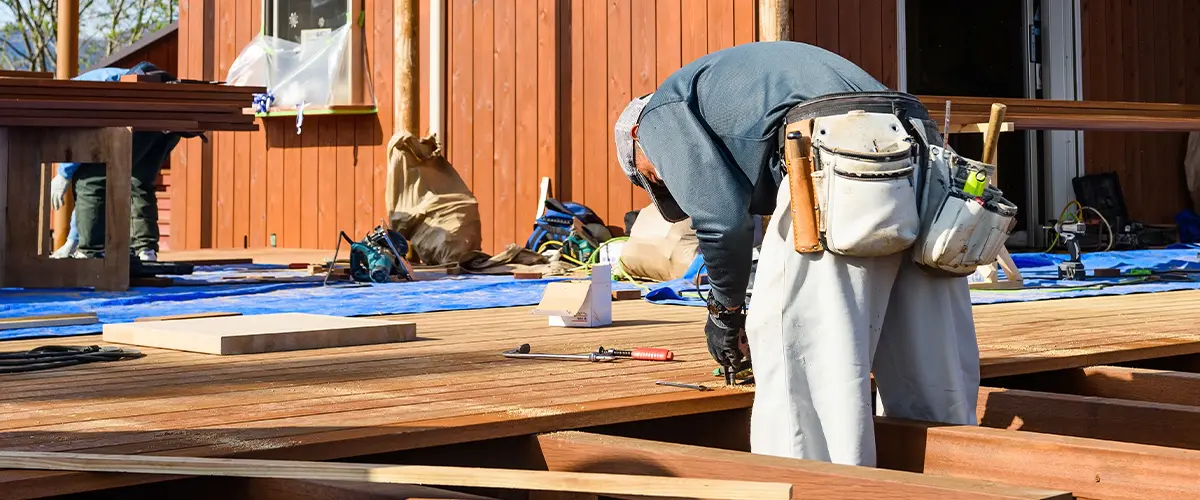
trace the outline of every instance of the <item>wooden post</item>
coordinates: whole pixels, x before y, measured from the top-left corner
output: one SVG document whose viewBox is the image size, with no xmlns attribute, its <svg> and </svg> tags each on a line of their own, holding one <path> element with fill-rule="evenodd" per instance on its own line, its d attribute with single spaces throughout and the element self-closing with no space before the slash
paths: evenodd
<svg viewBox="0 0 1200 500">
<path fill-rule="evenodd" d="M 772 41 L 791 40 L 791 0 L 759 0 L 759 41 Z"/>
<path fill-rule="evenodd" d="M 416 134 L 419 122 L 418 107 L 419 89 L 417 61 L 418 37 L 418 0 L 396 0 L 394 6 L 395 40 L 394 83 L 395 87 L 394 110 L 394 132 L 401 130 Z"/>
<path fill-rule="evenodd" d="M 58 0 L 58 18 L 56 48 L 56 79 L 69 80 L 78 75 L 79 57 L 78 58 L 79 0 Z M 57 249 L 65 243 L 70 229 L 70 221 L 74 206 L 73 193 L 69 188 L 63 206 L 52 213 L 53 227 L 53 249 Z M 50 177 L 57 172 L 53 171 Z"/>
</svg>

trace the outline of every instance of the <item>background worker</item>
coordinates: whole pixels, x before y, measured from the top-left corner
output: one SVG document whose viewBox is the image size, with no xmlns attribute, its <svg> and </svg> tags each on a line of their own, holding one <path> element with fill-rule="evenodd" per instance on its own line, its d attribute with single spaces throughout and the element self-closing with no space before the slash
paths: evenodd
<svg viewBox="0 0 1200 500">
<path fill-rule="evenodd" d="M 974 424 L 979 372 L 977 350 L 967 280 L 933 277 L 914 265 L 907 251 L 879 257 L 849 257 L 830 252 L 800 253 L 793 248 L 790 188 L 780 154 L 779 130 L 790 108 L 831 94 L 876 95 L 875 107 L 890 110 L 905 103 L 864 71 L 827 50 L 796 42 L 761 42 L 736 46 L 701 57 L 669 76 L 653 94 L 632 101 L 614 127 L 618 159 L 630 181 L 644 188 L 665 218 L 673 222 L 691 217 L 711 283 L 705 331 L 711 355 L 720 365 L 739 370 L 751 364 L 739 343 L 743 330 L 747 336 L 756 386 L 751 425 L 751 446 L 754 453 L 872 466 L 876 465 L 869 377 L 874 370 L 884 415 L 960 424 Z M 753 215 L 772 215 L 764 237 L 747 318 L 746 290 L 751 267 Z M 886 145 L 895 130 L 867 130 L 849 140 Z M 925 112 L 919 105 L 905 111 L 920 119 Z M 931 141 L 941 141 L 924 115 Z"/>
<path fill-rule="evenodd" d="M 63 163 L 58 166 L 56 175 L 51 182 L 51 203 L 56 211 L 64 205 L 66 188 L 70 185 L 74 188 L 76 204 L 71 220 L 71 231 L 65 244 L 54 252 L 52 258 L 103 258 L 105 226 L 105 165 L 92 163 Z M 182 137 L 193 137 L 199 134 L 155 131 L 136 131 L 132 133 L 131 184 L 131 250 L 141 261 L 156 261 L 159 247 L 158 211 L 155 182 L 162 166 Z M 163 74 L 168 81 L 175 79 L 149 62 L 143 62 L 128 70 L 120 68 L 101 68 L 84 73 L 72 79 L 86 81 L 119 81 L 122 76 L 130 74 L 146 75 Z"/>
</svg>

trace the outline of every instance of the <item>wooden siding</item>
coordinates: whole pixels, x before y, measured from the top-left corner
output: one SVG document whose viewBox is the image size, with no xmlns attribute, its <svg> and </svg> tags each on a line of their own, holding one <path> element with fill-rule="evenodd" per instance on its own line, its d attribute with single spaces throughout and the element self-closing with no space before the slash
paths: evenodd
<svg viewBox="0 0 1200 500">
<path fill-rule="evenodd" d="M 1083 0 L 1081 5 L 1083 92 L 1084 100 L 1106 100 L 1200 104 L 1200 33 L 1187 22 L 1200 16 L 1200 4 L 1191 0 L 1157 0 L 1143 4 L 1125 0 Z M 1187 133 L 1143 133 L 1087 132 L 1084 139 L 1086 173 L 1116 172 L 1119 176 L 1123 193 L 1132 219 L 1150 223 L 1172 223 L 1174 215 L 1190 205 L 1183 165 Z M 1061 207 L 1053 207 L 1056 216 Z"/>
<path fill-rule="evenodd" d="M 587 204 L 611 226 L 622 227 L 625 212 L 645 206 L 649 199 L 627 181 L 615 165 L 611 125 L 630 98 L 650 92 L 676 68 L 712 51 L 757 39 L 755 0 L 446 0 L 446 154 L 480 201 L 486 252 L 526 240 L 533 221 L 541 177 L 551 177 L 556 198 Z M 177 249 L 263 247 L 272 245 L 287 248 L 332 248 L 341 229 L 358 238 L 384 216 L 385 143 L 392 134 L 392 0 L 366 0 L 366 50 L 380 115 L 349 117 L 307 116 L 299 136 L 292 118 L 270 118 L 257 133 L 217 133 L 209 146 L 192 140 L 177 150 L 173 228 Z M 894 0 L 854 0 L 834 2 L 794 1 L 794 39 L 817 44 L 846 56 L 889 85 L 896 84 L 896 6 Z M 238 53 L 257 33 L 261 22 L 257 1 L 180 0 L 180 54 L 183 77 L 221 79 Z M 420 33 L 421 128 L 428 128 L 427 35 Z M 427 24 L 429 0 L 421 0 L 421 25 Z"/>
</svg>

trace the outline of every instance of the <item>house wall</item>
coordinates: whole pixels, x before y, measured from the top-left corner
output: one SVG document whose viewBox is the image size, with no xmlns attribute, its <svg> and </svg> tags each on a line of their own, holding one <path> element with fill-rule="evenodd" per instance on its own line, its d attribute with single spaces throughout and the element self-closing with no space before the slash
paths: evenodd
<svg viewBox="0 0 1200 500">
<path fill-rule="evenodd" d="M 756 0 L 447 0 L 445 153 L 480 201 L 486 252 L 526 240 L 536 211 L 540 177 L 551 177 L 556 198 L 584 203 L 598 212 L 610 226 L 622 227 L 624 213 L 649 203 L 644 194 L 634 189 L 615 166 L 610 125 L 630 98 L 650 91 L 676 68 L 711 51 L 756 39 Z M 365 0 L 368 63 L 380 114 L 365 116 L 305 116 L 302 134 L 297 135 L 293 118 L 260 119 L 264 129 L 253 133 L 217 132 L 208 145 L 194 139 L 179 147 L 174 157 L 173 226 L 176 248 L 231 248 L 272 246 L 294 248 L 332 248 L 341 229 L 358 238 L 384 217 L 385 143 L 392 134 L 392 0 Z M 896 83 L 896 5 L 894 0 L 793 1 L 794 39 L 820 45 L 844 55 L 893 87 Z M 189 78 L 223 79 L 239 51 L 254 37 L 261 23 L 258 0 L 180 0 L 180 75 Z M 421 130 L 427 128 L 427 36 L 421 34 Z M 420 22 L 427 20 L 429 0 L 421 0 Z"/>
<path fill-rule="evenodd" d="M 1087 100 L 1200 103 L 1200 33 L 1188 22 L 1200 17 L 1200 3 L 1190 0 L 1159 0 L 1135 3 L 1128 0 L 1081 0 L 1081 19 L 1083 98 Z M 1143 133 L 1087 132 L 1084 139 L 1086 173 L 1116 172 L 1119 176 L 1123 193 L 1132 219 L 1150 223 L 1172 223 L 1174 215 L 1190 205 L 1183 166 L 1187 133 Z"/>
</svg>

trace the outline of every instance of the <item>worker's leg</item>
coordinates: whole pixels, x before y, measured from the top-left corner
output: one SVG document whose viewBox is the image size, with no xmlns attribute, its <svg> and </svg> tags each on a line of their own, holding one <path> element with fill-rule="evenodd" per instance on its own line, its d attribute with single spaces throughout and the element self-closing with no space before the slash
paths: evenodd
<svg viewBox="0 0 1200 500">
<path fill-rule="evenodd" d="M 79 241 L 78 252 L 88 258 L 102 257 L 105 243 L 105 201 L 106 197 L 105 168 L 104 164 L 93 164 L 85 163 L 80 165 L 73 178 L 73 187 L 75 194 L 75 215 Z"/>
<path fill-rule="evenodd" d="M 131 250 L 141 257 L 145 252 L 157 253 L 159 249 L 158 211 L 155 182 L 163 164 L 179 140 L 178 136 L 146 132 L 137 132 L 134 137 L 134 144 L 131 185 L 132 189 L 131 208 Z"/>
<path fill-rule="evenodd" d="M 874 370 L 881 404 L 880 414 L 910 419 L 972 425 L 976 423 L 976 406 L 980 376 L 978 347 L 973 320 L 969 288 L 966 278 L 951 279 L 934 277 L 921 270 L 906 257 L 903 262 L 896 281 L 874 362 Z"/>
<path fill-rule="evenodd" d="M 756 388 L 751 423 L 751 451 L 755 453 L 873 466 L 875 455 L 870 388 L 871 357 L 882 325 L 901 255 L 873 259 L 844 257 L 829 253 L 801 254 L 794 251 L 788 180 L 784 179 L 777 202 L 777 207 L 765 232 L 747 325 Z"/>
</svg>

